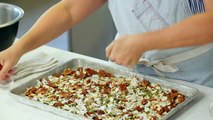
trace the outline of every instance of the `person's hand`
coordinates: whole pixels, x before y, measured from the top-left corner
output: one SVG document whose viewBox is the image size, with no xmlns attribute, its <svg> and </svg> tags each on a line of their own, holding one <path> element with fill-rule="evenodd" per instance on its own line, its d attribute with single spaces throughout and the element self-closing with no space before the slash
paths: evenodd
<svg viewBox="0 0 213 120">
<path fill-rule="evenodd" d="M 10 48 L 8 48 L 8 49 L 1 52 L 0 53 L 0 80 L 7 80 L 9 76 L 8 73 L 11 74 L 13 74 L 14 71 L 13 71 L 12 67 L 17 63 L 20 58 L 21 57 L 17 54 L 17 50 Z"/>
<path fill-rule="evenodd" d="M 129 36 L 125 36 L 113 41 L 106 49 L 106 56 L 112 61 L 118 64 L 129 67 L 133 66 L 137 63 L 141 56 L 146 50 L 143 44 L 141 39 L 136 35 L 127 35 Z"/>
</svg>

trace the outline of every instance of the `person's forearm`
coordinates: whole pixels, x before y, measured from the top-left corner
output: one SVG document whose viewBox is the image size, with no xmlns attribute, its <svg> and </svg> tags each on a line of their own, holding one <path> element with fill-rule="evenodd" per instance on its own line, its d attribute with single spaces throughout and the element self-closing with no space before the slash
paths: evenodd
<svg viewBox="0 0 213 120">
<path fill-rule="evenodd" d="M 140 38 L 141 38 L 141 44 L 145 44 L 143 46 L 148 47 L 145 49 L 149 50 L 158 49 L 164 49 L 180 47 L 192 46 L 205 44 L 208 43 L 213 42 L 213 14 L 211 13 L 206 13 L 202 14 L 196 15 L 187 19 L 183 21 L 173 25 L 167 28 L 160 30 L 143 34 L 137 36 Z"/>
<path fill-rule="evenodd" d="M 57 37 L 70 28 L 78 23 L 93 12 L 103 5 L 106 1 L 107 0 L 76 0 L 63 0 L 51 8 L 40 17 L 40 18 L 28 32 L 16 43 L 11 47 L 12 50 L 16 50 L 18 55 L 19 54 L 21 56 L 27 52 L 28 52 L 38 47 L 47 43 Z"/>
</svg>

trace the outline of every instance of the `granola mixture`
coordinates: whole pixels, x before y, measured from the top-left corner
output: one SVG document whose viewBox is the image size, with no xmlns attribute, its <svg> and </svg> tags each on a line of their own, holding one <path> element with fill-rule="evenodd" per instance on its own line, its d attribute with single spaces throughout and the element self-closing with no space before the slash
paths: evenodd
<svg viewBox="0 0 213 120">
<path fill-rule="evenodd" d="M 80 67 L 76 70 L 69 68 L 65 69 L 63 73 L 56 74 L 39 80 L 36 86 L 29 88 L 25 94 L 29 98 L 40 102 L 49 105 L 68 111 L 72 113 L 82 115 L 94 120 L 157 120 L 159 119 L 185 100 L 185 96 L 177 91 L 172 89 L 164 88 L 157 84 L 151 83 L 147 80 L 142 80 L 135 76 L 131 78 L 117 77 L 103 70 L 95 70 L 87 68 Z"/>
</svg>

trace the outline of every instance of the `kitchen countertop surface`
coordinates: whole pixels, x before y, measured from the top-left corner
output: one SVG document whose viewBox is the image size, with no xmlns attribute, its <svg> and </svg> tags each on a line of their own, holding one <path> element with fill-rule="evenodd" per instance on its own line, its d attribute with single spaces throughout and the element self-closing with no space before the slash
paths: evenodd
<svg viewBox="0 0 213 120">
<path fill-rule="evenodd" d="M 11 97 L 9 95 L 7 90 L 1 90 L 0 88 L 0 120 L 68 120 L 68 119 L 55 115 L 51 113 L 34 108 L 20 103 Z M 199 85 L 185 82 L 177 80 L 171 80 L 171 81 L 193 87 L 199 90 L 200 92 L 198 96 L 190 103 L 185 107 L 179 111 L 169 119 L 174 120 L 213 120 L 213 117 L 210 116 L 209 109 L 210 103 L 213 103 L 213 88 L 209 88 L 204 86 Z M 29 57 L 36 53 L 43 52 L 48 54 L 59 59 L 61 64 L 74 58 L 82 58 L 90 60 L 94 60 L 96 58 L 93 58 L 74 53 L 65 51 L 50 47 L 47 46 L 43 46 L 39 48 L 23 56 L 23 57 L 20 61 L 29 59 Z M 27 81 L 31 77 L 35 77 L 40 75 L 43 73 L 38 73 L 19 80 L 15 82 L 14 87 Z M 107 61 L 97 60 L 101 62 L 105 62 Z"/>
</svg>

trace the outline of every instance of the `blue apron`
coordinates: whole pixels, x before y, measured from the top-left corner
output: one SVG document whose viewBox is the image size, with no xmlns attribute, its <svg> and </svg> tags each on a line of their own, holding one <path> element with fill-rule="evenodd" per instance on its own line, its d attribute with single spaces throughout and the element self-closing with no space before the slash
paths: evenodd
<svg viewBox="0 0 213 120">
<path fill-rule="evenodd" d="M 204 12 L 204 8 L 198 8 L 192 0 L 108 0 L 109 10 L 110 10 L 116 27 L 118 32 L 117 37 L 133 34 L 137 34 L 152 31 L 161 29 L 169 26 L 185 19 L 195 14 L 198 14 Z M 140 64 L 137 65 L 136 68 L 139 73 L 151 75 L 158 75 L 163 76 L 168 78 L 179 79 L 190 82 L 200 84 L 211 87 L 213 87 L 213 44 L 211 43 L 207 45 L 188 47 L 170 49 L 160 50 L 154 50 L 145 52 L 142 56 Z"/>
</svg>

